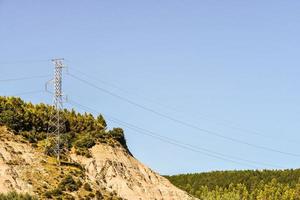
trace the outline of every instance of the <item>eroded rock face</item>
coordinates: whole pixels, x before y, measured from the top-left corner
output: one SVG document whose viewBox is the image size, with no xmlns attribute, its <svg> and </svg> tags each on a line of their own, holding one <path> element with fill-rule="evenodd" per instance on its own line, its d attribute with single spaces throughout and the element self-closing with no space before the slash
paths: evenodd
<svg viewBox="0 0 300 200">
<path fill-rule="evenodd" d="M 18 192 L 24 192 L 33 193 L 33 189 L 31 184 L 23 180 L 22 176 L 24 171 L 30 167 L 28 166 L 34 166 L 33 159 L 37 157 L 33 149 L 28 145 L 11 141 L 6 138 L 2 138 L 0 134 L 0 193 L 5 193 L 14 190 Z"/>
<path fill-rule="evenodd" d="M 154 199 L 159 200 L 178 200 L 193 199 L 186 193 L 173 186 L 168 180 L 154 172 L 130 155 L 121 147 L 116 148 L 106 145 L 99 144 L 91 148 L 92 158 L 87 158 L 73 154 L 70 156 L 73 160 L 80 163 L 85 167 L 88 178 L 98 183 L 109 191 L 114 191 L 121 197 L 130 200 L 139 200 L 143 199 L 148 200 Z"/>
<path fill-rule="evenodd" d="M 113 147 L 103 144 L 98 144 L 90 149 L 92 157 L 88 158 L 71 153 L 69 159 L 84 166 L 83 174 L 78 177 L 84 183 L 89 183 L 94 191 L 99 191 L 129 200 L 186 200 L 193 199 L 188 194 L 172 185 L 168 180 L 153 171 L 141 163 L 133 157 L 122 147 Z M 53 158 L 45 156 L 40 149 L 31 147 L 31 145 L 18 136 L 14 135 L 4 127 L 0 127 L 0 193 L 5 193 L 14 190 L 20 193 L 28 193 L 39 197 L 45 199 L 42 195 L 46 192 L 55 189 L 62 178 L 66 174 L 66 170 L 73 171 L 72 167 L 67 167 L 60 171 Z M 88 193 L 82 188 L 69 194 L 75 199 L 79 199 Z"/>
</svg>

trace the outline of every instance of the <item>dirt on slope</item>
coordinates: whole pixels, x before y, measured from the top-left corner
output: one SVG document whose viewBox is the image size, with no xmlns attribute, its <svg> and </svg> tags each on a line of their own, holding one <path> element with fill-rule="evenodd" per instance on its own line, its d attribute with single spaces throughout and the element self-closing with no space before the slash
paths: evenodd
<svg viewBox="0 0 300 200">
<path fill-rule="evenodd" d="M 14 190 L 20 193 L 29 193 L 43 199 L 116 199 L 139 200 L 185 200 L 194 199 L 185 192 L 175 187 L 166 179 L 153 171 L 141 163 L 128 153 L 128 151 L 121 147 L 114 147 L 104 144 L 98 144 L 90 149 L 91 154 L 90 158 L 79 156 L 74 153 L 70 154 L 68 162 L 63 162 L 59 168 L 54 158 L 46 156 L 43 152 L 41 147 L 34 147 L 22 138 L 13 134 L 4 127 L 0 127 L 0 193 L 5 193 Z"/>
</svg>

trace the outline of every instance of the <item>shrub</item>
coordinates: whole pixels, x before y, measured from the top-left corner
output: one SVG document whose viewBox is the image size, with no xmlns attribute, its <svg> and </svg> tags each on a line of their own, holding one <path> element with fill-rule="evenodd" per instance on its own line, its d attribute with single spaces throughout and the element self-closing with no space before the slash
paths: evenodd
<svg viewBox="0 0 300 200">
<path fill-rule="evenodd" d="M 124 147 L 127 149 L 126 141 L 124 136 L 124 132 L 122 128 L 113 128 L 113 130 L 110 130 L 109 133 L 110 135 Z"/>
<path fill-rule="evenodd" d="M 14 191 L 6 194 L 0 194 L 0 200 L 36 200 L 38 199 L 34 197 L 29 195 L 30 194 L 18 194 L 18 193 Z"/>
<path fill-rule="evenodd" d="M 78 148 L 90 148 L 94 146 L 95 145 L 95 141 L 94 138 L 91 137 L 90 134 L 85 134 L 85 135 L 80 138 L 81 139 L 76 140 L 74 146 Z"/>
<path fill-rule="evenodd" d="M 76 155 L 79 155 L 84 156 L 88 158 L 91 158 L 92 156 L 89 150 L 90 149 L 82 148 L 77 148 L 75 151 Z"/>
<path fill-rule="evenodd" d="M 75 181 L 71 175 L 68 175 L 59 183 L 58 188 L 62 190 L 60 191 L 69 191 L 71 192 L 76 191 L 80 188 L 80 184 L 79 184 Z"/>
<path fill-rule="evenodd" d="M 59 188 L 58 188 L 48 191 L 44 194 L 46 196 L 44 197 L 50 198 L 54 196 L 61 196 L 63 193 L 61 189 Z"/>
<path fill-rule="evenodd" d="M 89 183 L 85 183 L 84 186 L 83 186 L 86 191 L 92 191 L 92 189 Z"/>
</svg>

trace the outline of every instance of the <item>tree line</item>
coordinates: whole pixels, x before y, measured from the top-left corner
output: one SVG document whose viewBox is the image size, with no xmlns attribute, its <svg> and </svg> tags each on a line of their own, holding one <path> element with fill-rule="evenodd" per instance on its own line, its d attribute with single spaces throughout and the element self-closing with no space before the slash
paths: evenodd
<svg viewBox="0 0 300 200">
<path fill-rule="evenodd" d="M 300 169 L 291 169 L 287 170 L 256 170 L 234 171 L 220 171 L 204 173 L 186 174 L 171 176 L 166 176 L 174 185 L 186 191 L 190 194 L 202 200 L 300 200 Z"/>
</svg>

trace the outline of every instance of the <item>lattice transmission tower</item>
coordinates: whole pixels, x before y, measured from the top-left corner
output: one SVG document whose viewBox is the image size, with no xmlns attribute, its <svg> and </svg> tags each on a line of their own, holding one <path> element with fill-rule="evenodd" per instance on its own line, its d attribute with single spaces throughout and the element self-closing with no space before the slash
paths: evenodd
<svg viewBox="0 0 300 200">
<path fill-rule="evenodd" d="M 62 115 L 64 96 L 62 90 L 63 68 L 65 68 L 65 65 L 63 63 L 64 59 L 62 58 L 58 58 L 56 59 L 52 59 L 55 68 L 54 71 L 54 79 L 50 80 L 46 85 L 46 91 L 47 91 L 53 94 L 53 109 L 51 113 L 48 131 L 47 138 L 47 144 L 45 145 L 49 145 L 48 141 L 50 141 L 50 146 L 46 147 L 55 154 L 58 162 L 60 165 L 61 152 L 64 145 L 62 143 L 61 138 L 61 134 L 65 132 L 65 120 L 63 116 Z M 48 85 L 51 81 L 53 85 L 53 92 L 48 91 Z"/>
</svg>

